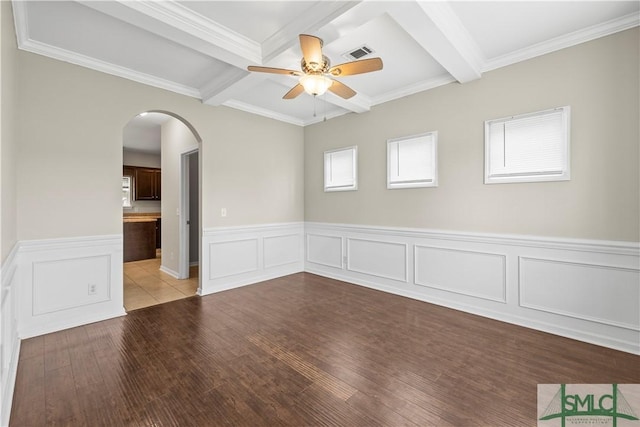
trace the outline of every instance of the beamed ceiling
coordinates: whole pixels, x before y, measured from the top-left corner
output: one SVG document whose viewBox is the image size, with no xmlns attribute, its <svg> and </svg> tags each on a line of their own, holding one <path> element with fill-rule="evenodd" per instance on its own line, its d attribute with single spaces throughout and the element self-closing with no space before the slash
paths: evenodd
<svg viewBox="0 0 640 427">
<path fill-rule="evenodd" d="M 366 112 L 374 105 L 450 83 L 464 84 L 481 78 L 485 72 L 639 25 L 639 1 L 456 2 L 386 1 L 115 1 L 13 1 L 19 48 L 199 99 L 212 106 L 223 105 L 302 126 L 345 114 Z M 248 73 L 247 66 L 258 65 L 299 70 L 301 54 L 297 36 L 302 33 L 320 36 L 324 41 L 323 53 L 335 64 L 351 61 L 345 54 L 365 46 L 374 52 L 362 58 L 381 57 L 384 62 L 383 71 L 337 78 L 358 92 L 356 96 L 346 100 L 330 93 L 317 98 L 304 94 L 290 101 L 281 97 L 298 82 L 296 76 Z"/>
</svg>

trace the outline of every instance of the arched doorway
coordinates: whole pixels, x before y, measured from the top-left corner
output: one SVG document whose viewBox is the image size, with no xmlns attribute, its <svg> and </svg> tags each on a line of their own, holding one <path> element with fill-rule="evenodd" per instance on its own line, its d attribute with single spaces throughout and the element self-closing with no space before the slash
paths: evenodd
<svg viewBox="0 0 640 427">
<path fill-rule="evenodd" d="M 199 267 L 201 226 L 200 221 L 200 136 L 190 123 L 174 113 L 151 109 L 134 117 L 123 127 L 123 256 L 125 264 L 123 269 L 124 303 L 126 312 L 195 295 L 200 287 Z"/>
</svg>

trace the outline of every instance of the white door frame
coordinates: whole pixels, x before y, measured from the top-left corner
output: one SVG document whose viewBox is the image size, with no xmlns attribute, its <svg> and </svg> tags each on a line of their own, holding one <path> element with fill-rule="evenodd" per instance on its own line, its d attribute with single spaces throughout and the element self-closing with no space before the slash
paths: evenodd
<svg viewBox="0 0 640 427">
<path fill-rule="evenodd" d="M 193 146 L 181 152 L 180 157 L 180 170 L 179 211 L 179 249 L 178 272 L 178 279 L 185 279 L 189 278 L 189 227 L 187 223 L 189 219 L 189 190 L 190 186 L 189 179 L 189 155 L 199 152 L 199 146 Z M 200 220 L 198 226 L 198 235 L 200 236 Z M 201 202 L 199 199 L 198 205 L 199 207 Z"/>
</svg>

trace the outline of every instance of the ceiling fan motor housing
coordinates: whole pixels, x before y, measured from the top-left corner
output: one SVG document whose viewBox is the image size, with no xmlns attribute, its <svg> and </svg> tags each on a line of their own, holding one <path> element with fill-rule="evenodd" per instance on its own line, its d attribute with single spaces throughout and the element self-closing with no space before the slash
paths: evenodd
<svg viewBox="0 0 640 427">
<path fill-rule="evenodd" d="M 303 57 L 301 63 L 301 67 L 302 71 L 306 74 L 323 74 L 327 73 L 330 67 L 330 62 L 329 58 L 322 54 L 322 63 L 312 62 L 307 63 Z"/>
</svg>

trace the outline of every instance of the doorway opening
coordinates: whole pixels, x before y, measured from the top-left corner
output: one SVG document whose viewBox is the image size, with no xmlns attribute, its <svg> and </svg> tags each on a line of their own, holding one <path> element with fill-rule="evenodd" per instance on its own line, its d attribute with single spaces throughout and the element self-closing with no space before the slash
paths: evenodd
<svg viewBox="0 0 640 427">
<path fill-rule="evenodd" d="M 200 180 L 199 175 L 199 151 L 197 148 L 186 151 L 181 154 L 180 164 L 181 168 L 180 173 L 180 183 L 181 187 L 180 198 L 180 248 L 179 277 L 185 279 L 196 277 L 199 271 L 200 257 L 200 241 L 199 226 L 200 222 L 199 207 L 199 184 Z"/>
<path fill-rule="evenodd" d="M 199 148 L 201 140 L 194 128 L 186 121 L 173 113 L 164 111 L 148 111 L 135 116 L 124 126 L 123 133 L 123 298 L 123 302 L 126 312 L 195 295 L 200 287 L 199 261 L 200 227 L 200 185 Z"/>
</svg>

